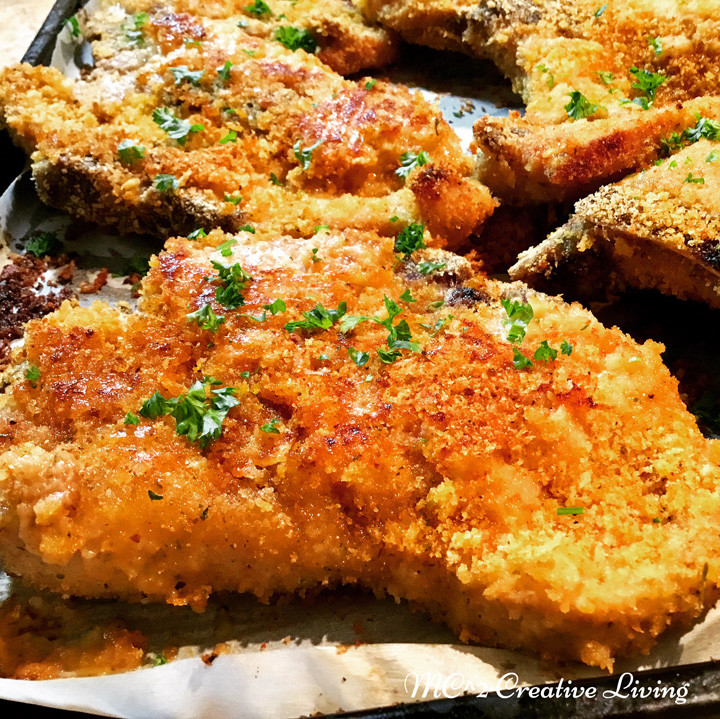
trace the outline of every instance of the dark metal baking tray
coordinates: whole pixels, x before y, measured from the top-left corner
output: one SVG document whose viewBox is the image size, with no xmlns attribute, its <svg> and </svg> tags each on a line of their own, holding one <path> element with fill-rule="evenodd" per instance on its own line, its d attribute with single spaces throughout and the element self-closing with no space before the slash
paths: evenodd
<svg viewBox="0 0 720 719">
<path fill-rule="evenodd" d="M 668 690 L 665 697 L 650 699 L 634 698 L 618 691 L 619 674 L 574 681 L 572 686 L 582 689 L 596 687 L 596 698 L 549 697 L 507 696 L 491 693 L 484 697 L 470 695 L 453 698 L 400 704 L 363 711 L 324 715 L 324 719 L 501 719 L 582 719 L 640 717 L 659 719 L 691 716 L 695 719 L 720 717 L 720 660 L 668 667 L 633 673 L 633 678 L 646 687 L 661 685 Z M 686 347 L 690 337 L 697 336 L 696 328 L 707 327 L 707 309 L 701 306 L 658 297 L 651 293 L 635 293 L 632 301 L 598 308 L 601 319 L 620 326 L 641 341 L 651 336 L 666 342 L 673 357 L 676 347 Z M 57 37 L 65 21 L 84 4 L 83 0 L 57 0 L 22 60 L 33 65 L 49 64 Z M 0 156 L 5 159 L 0 167 L 0 194 L 21 173 L 26 163 L 25 155 L 11 144 L 7 132 L 0 132 Z M 83 718 L 91 715 L 75 711 L 33 706 L 32 715 L 42 717 Z M 0 699 L 0 717 L 28 716 L 28 705 Z M 650 319 L 658 314 L 658 303 L 663 307 L 662 314 L 666 321 L 669 315 L 673 325 L 684 327 L 679 334 L 652 327 Z M 685 704 L 676 703 L 670 690 L 678 691 L 681 687 L 687 690 Z M 720 355 L 713 346 L 709 351 L 715 358 Z M 547 692 L 558 684 L 542 685 Z M 629 317 L 627 305 L 633 305 Z"/>
</svg>

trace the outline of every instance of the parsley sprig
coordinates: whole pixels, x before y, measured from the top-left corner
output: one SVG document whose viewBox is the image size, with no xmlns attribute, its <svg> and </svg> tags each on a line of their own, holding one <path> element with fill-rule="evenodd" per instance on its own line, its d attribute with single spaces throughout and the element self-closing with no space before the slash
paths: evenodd
<svg viewBox="0 0 720 719">
<path fill-rule="evenodd" d="M 579 90 L 574 90 L 569 93 L 570 101 L 564 107 L 569 117 L 574 120 L 585 118 L 592 116 L 601 106 L 590 102 Z"/>
<path fill-rule="evenodd" d="M 400 166 L 395 170 L 395 174 L 399 177 L 405 180 L 414 169 L 422 166 L 430 162 L 430 157 L 428 153 L 424 151 L 421 151 L 416 154 L 409 152 L 402 153 L 400 157 Z"/>
<path fill-rule="evenodd" d="M 274 39 L 292 51 L 296 51 L 300 49 L 312 54 L 317 50 L 318 46 L 317 42 L 313 34 L 307 29 L 290 26 L 279 26 L 275 32 Z"/>
<path fill-rule="evenodd" d="M 156 108 L 153 112 L 152 119 L 158 126 L 168 134 L 170 138 L 174 139 L 181 145 L 185 144 L 190 134 L 199 132 L 205 129 L 204 125 L 198 123 L 194 124 L 176 117 L 170 108 Z"/>
<path fill-rule="evenodd" d="M 300 329 L 309 331 L 324 330 L 329 329 L 344 317 L 347 311 L 347 304 L 344 300 L 338 303 L 337 309 L 327 308 L 319 303 L 311 310 L 303 312 L 304 320 L 298 320 L 289 322 L 284 325 L 285 329 L 289 332 L 293 332 Z"/>
<path fill-rule="evenodd" d="M 319 147 L 323 143 L 323 139 L 320 139 L 314 144 L 306 148 L 302 148 L 300 141 L 297 141 L 293 146 L 293 152 L 303 171 L 307 170 L 311 164 L 313 151 Z"/>
<path fill-rule="evenodd" d="M 171 416 L 177 421 L 175 430 L 178 435 L 185 435 L 192 442 L 197 442 L 203 450 L 213 441 L 219 438 L 222 432 L 222 424 L 231 408 L 239 404 L 239 400 L 234 397 L 236 389 L 232 387 L 212 388 L 222 383 L 213 377 L 206 377 L 191 386 L 186 393 L 174 398 L 165 398 L 160 392 L 156 392 L 141 406 L 139 413 L 142 417 L 153 419 L 167 415 Z"/>
<path fill-rule="evenodd" d="M 394 245 L 394 252 L 402 254 L 407 258 L 415 251 L 426 247 L 423 238 L 425 228 L 424 224 L 418 224 L 412 223 L 403 228 L 397 236 Z"/>
</svg>

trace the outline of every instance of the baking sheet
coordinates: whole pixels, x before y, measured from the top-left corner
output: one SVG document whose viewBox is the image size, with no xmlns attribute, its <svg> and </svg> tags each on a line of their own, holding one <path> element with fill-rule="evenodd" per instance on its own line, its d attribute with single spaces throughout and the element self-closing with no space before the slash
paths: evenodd
<svg viewBox="0 0 720 719">
<path fill-rule="evenodd" d="M 319 713 L 360 710 L 406 702 L 508 689 L 514 686 L 600 676 L 602 672 L 577 664 L 554 665 L 518 652 L 460 645 L 448 629 L 410 611 L 406 603 L 378 599 L 358 591 L 345 590 L 304 601 L 295 598 L 267 607 L 249 596 L 215 596 L 203 615 L 182 607 L 129 605 L 121 602 L 71 601 L 98 622 L 119 616 L 129 629 L 139 629 L 147 635 L 151 653 L 171 644 L 182 646 L 179 659 L 166 665 L 111 676 L 34 682 L 0 679 L 0 698 L 123 717 L 193 717 L 288 718 Z M 37 231 L 57 231 L 67 251 L 78 254 L 81 269 L 73 282 L 91 279 L 101 266 L 120 272 L 130 258 L 150 255 L 160 249 L 158 241 L 138 236 L 112 236 L 78 224 L 39 202 L 27 172 L 0 199 L 0 231 L 8 249 L 22 250 L 25 238 Z M 518 103 L 496 71 L 485 64 L 413 47 L 402 65 L 377 75 L 417 86 L 428 97 L 436 99 L 446 117 L 468 147 L 474 120 L 483 114 L 504 114 Z M 620 672 L 720 659 L 720 610 L 716 609 L 690 631 L 668 634 L 648 658 L 617 663 Z M 116 276 L 96 295 L 80 295 L 83 305 L 99 298 L 112 303 L 133 301 L 131 287 Z M 77 51 L 64 30 L 52 61 L 69 73 Z M 0 596 L 29 597 L 33 592 L 5 576 L 0 579 Z M 221 641 L 229 650 L 208 665 L 200 656 Z"/>
</svg>

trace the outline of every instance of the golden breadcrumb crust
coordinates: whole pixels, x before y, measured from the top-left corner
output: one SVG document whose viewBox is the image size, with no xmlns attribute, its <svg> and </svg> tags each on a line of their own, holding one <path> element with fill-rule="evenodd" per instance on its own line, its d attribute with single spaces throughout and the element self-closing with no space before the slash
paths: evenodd
<svg viewBox="0 0 720 719">
<path fill-rule="evenodd" d="M 329 231 L 310 239 L 241 233 L 229 247 L 220 231 L 198 241 L 170 239 L 144 279 L 141 310 L 132 314 L 97 303 L 86 309 L 68 302 L 52 315 L 30 322 L 0 414 L 0 555 L 7 571 L 36 586 L 87 597 L 113 596 L 203 606 L 210 593 L 224 589 L 253 592 L 259 597 L 355 582 L 405 599 L 451 625 L 463 640 L 519 648 L 611 668 L 615 656 L 647 650 L 666 627 L 694 620 L 717 598 L 720 447 L 700 434 L 653 342 L 639 345 L 617 329 L 606 329 L 586 310 L 526 289 L 473 277 L 467 261 L 439 250 L 425 249 L 400 262 L 390 240 L 373 233 Z M 175 418 L 141 416 L 141 405 L 156 392 L 175 398 L 207 375 L 234 391 L 239 404 L 228 411 L 219 437 L 204 449 L 177 433 Z M 397 302 L 418 353 L 404 347 L 395 363 L 383 364 L 376 350 L 387 346 L 388 328 L 370 319 L 350 329 L 288 330 L 283 326 L 320 303 L 329 310 L 347 302 L 347 315 L 386 318 L 384 295 Z M 573 350 L 523 370 L 515 369 L 502 297 L 530 302 L 535 315 L 519 348 L 530 358 L 543 341 L 559 350 L 565 340 Z M 239 263 L 250 275 L 243 306 L 231 311 L 216 302 L 217 266 Z M 208 303 L 225 319 L 214 334 L 186 316 Z M 286 312 L 260 314 L 277 299 L 285 301 Z M 39 369 L 37 381 L 22 379 L 29 364 Z M 565 507 L 582 508 L 583 514 L 558 514 Z M 423 261 L 442 265 L 428 273 Z"/>
<path fill-rule="evenodd" d="M 280 27 L 301 28 L 310 32 L 318 45 L 317 56 L 337 72 L 346 75 L 387 65 L 398 59 L 399 45 L 396 34 L 365 20 L 352 1 L 340 0 L 273 0 L 265 5 L 241 0 L 165 0 L 161 3 L 156 0 L 122 0 L 122 5 L 130 12 L 154 12 L 160 10 L 216 19 L 227 19 L 243 27 L 249 34 L 272 40 Z"/>
<path fill-rule="evenodd" d="M 7 68 L 0 76 L 0 118 L 18 144 L 33 155 L 33 174 L 42 200 L 75 216 L 128 231 L 148 232 L 165 237 L 169 231 L 186 234 L 199 227 L 235 230 L 246 225 L 262 225 L 276 232 L 311 234 L 317 225 L 396 232 L 393 216 L 403 223 L 422 222 L 430 228 L 438 245 L 456 246 L 478 230 L 496 205 L 485 187 L 469 177 L 473 165 L 438 109 L 404 87 L 378 81 L 346 81 L 305 50 L 290 51 L 278 43 L 259 39 L 224 21 L 202 20 L 186 14 L 152 14 L 142 25 L 143 45 L 128 42 L 124 29 L 128 16 L 116 13 L 94 16 L 94 28 L 105 28 L 97 42 L 97 67 L 84 80 L 72 81 L 51 68 L 22 66 Z M 412 170 L 406 180 L 396 174 L 403 153 L 420 154 L 429 162 Z M 142 150 L 119 150 L 125 142 Z"/>
<path fill-rule="evenodd" d="M 686 299 L 701 301 L 720 309 L 720 202 L 717 197 L 720 184 L 720 146 L 717 142 L 701 139 L 643 171 L 601 189 L 576 204 L 574 215 L 565 227 L 560 228 L 541 244 L 523 253 L 510 271 L 512 277 L 530 282 L 551 280 L 568 263 L 584 263 L 587 256 L 602 264 L 602 270 L 591 263 L 583 270 L 607 274 L 614 273 L 623 284 L 643 288 L 651 288 Z"/>
</svg>

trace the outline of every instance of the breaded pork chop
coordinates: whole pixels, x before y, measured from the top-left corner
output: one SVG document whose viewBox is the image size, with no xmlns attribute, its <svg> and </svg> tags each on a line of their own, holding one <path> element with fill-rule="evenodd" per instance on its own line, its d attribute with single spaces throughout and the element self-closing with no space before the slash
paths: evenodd
<svg viewBox="0 0 720 719">
<path fill-rule="evenodd" d="M 639 345 L 617 329 L 606 329 L 585 309 L 512 285 L 474 278 L 466 261 L 401 235 L 396 239 L 355 231 L 321 233 L 310 240 L 286 236 L 227 236 L 217 231 L 196 241 L 170 239 L 144 281 L 141 309 L 132 314 L 97 303 L 88 309 L 67 303 L 57 312 L 30 323 L 0 410 L 0 552 L 5 570 L 36 586 L 78 596 L 147 599 L 202 607 L 210 593 L 223 589 L 252 592 L 260 598 L 355 582 L 405 599 L 452 626 L 463 640 L 527 649 L 610 668 L 615 656 L 647 650 L 666 627 L 691 621 L 717 598 L 720 445 L 701 436 L 653 342 Z"/>
<path fill-rule="evenodd" d="M 147 0 L 122 0 L 122 6 L 132 13 L 167 11 L 178 13 L 186 12 L 196 16 L 219 19 L 229 19 L 243 27 L 248 34 L 268 39 L 274 39 L 291 34 L 302 38 L 308 49 L 316 44 L 318 57 L 336 71 L 345 75 L 386 65 L 397 59 L 399 47 L 396 34 L 376 24 L 369 24 L 350 0 L 272 0 L 268 3 L 262 0 Z M 292 33 L 288 28 L 301 32 Z"/>
<path fill-rule="evenodd" d="M 449 5 L 443 1 L 365 0 L 367 16 L 385 23 L 413 41 L 423 42 L 423 36 L 412 31 L 433 24 L 435 35 L 453 38 L 444 45 L 492 60 L 509 77 L 527 105 L 524 117 L 512 112 L 509 118 L 483 118 L 476 123 L 475 138 L 480 155 L 477 175 L 504 201 L 519 204 L 576 199 L 606 182 L 643 167 L 648 157 L 659 150 L 664 134 L 686 129 L 693 113 L 677 104 L 717 93 L 720 85 L 720 17 L 716 3 L 697 0 L 679 3 L 662 0 L 624 0 L 564 2 L 557 0 L 497 0 Z"/>
<path fill-rule="evenodd" d="M 720 203 L 717 196 L 720 183 L 720 142 L 701 139 L 640 173 L 628 177 L 618 183 L 605 186 L 577 203 L 574 215 L 567 224 L 550 235 L 543 243 L 522 253 L 510 271 L 511 276 L 540 287 L 571 291 L 573 296 L 587 299 L 623 290 L 625 286 L 656 289 L 681 298 L 701 301 L 720 309 Z M 720 123 L 715 123 L 715 136 L 720 137 Z"/>
<path fill-rule="evenodd" d="M 179 14 L 143 15 L 137 22 L 117 5 L 93 17 L 97 67 L 84 79 L 70 80 L 54 69 L 21 65 L 4 70 L 0 78 L 0 117 L 17 143 L 33 155 L 33 174 L 42 200 L 75 216 L 126 231 L 187 233 L 199 227 L 233 229 L 261 224 L 277 232 L 310 233 L 319 225 L 397 232 L 390 218 L 427 224 L 439 244 L 456 245 L 478 230 L 495 205 L 486 187 L 469 177 L 473 164 L 438 110 L 404 87 L 382 82 L 345 80 L 311 54 L 249 35 L 232 24 Z M 128 34 L 129 21 L 139 28 Z"/>
</svg>

